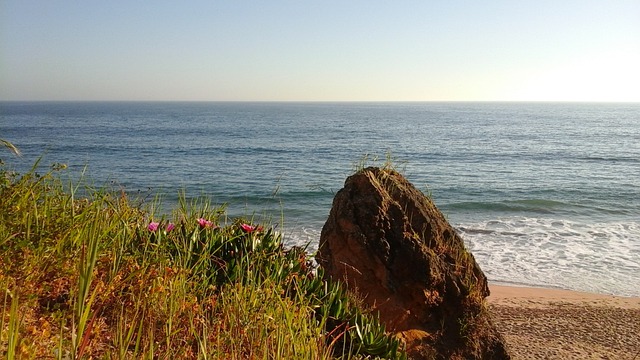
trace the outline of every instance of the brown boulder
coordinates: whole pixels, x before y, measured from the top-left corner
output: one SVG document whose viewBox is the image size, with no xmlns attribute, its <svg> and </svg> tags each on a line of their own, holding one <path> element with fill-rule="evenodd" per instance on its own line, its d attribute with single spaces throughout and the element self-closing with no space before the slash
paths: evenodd
<svg viewBox="0 0 640 360">
<path fill-rule="evenodd" d="M 388 329 L 404 340 L 410 359 L 450 358 L 509 359 L 503 340 L 492 324 L 483 300 L 489 295 L 487 280 L 474 258 L 465 248 L 463 241 L 432 202 L 401 175 L 390 169 L 366 168 L 346 179 L 345 186 L 335 196 L 328 220 L 322 230 L 317 260 L 324 269 L 327 276 L 345 281 L 349 289 L 358 293 L 373 310 L 378 312 Z"/>
</svg>

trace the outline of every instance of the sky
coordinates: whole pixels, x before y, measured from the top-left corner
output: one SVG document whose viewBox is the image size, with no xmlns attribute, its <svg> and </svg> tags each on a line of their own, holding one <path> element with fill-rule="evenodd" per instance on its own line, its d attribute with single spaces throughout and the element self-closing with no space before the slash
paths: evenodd
<svg viewBox="0 0 640 360">
<path fill-rule="evenodd" d="M 608 101 L 640 102 L 640 1 L 597 0 L 510 1 L 332 1 L 245 1 L 135 1 L 1 0 L 0 5 L 0 100 L 263 101 Z"/>
</svg>

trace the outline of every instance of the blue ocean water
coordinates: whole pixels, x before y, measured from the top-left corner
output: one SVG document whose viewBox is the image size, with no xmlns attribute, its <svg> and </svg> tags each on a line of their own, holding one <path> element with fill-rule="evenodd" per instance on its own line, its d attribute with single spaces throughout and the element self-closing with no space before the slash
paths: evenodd
<svg viewBox="0 0 640 360">
<path fill-rule="evenodd" d="M 462 236 L 491 281 L 510 284 L 554 287 L 611 294 L 640 296 L 640 104 L 522 103 L 272 103 L 0 102 L 0 138 L 12 141 L 25 155 L 19 159 L 2 150 L 0 157 L 10 167 L 24 172 L 43 154 L 42 164 L 66 163 L 76 175 L 87 165 L 87 174 L 98 184 L 121 187 L 133 195 L 163 194 L 166 208 L 174 205 L 181 189 L 190 196 L 209 195 L 218 204 L 228 203 L 231 215 L 273 216 L 289 245 L 308 244 L 313 252 L 335 193 L 365 156 L 382 164 L 389 153 L 400 170 L 422 191 L 429 194 Z"/>
</svg>

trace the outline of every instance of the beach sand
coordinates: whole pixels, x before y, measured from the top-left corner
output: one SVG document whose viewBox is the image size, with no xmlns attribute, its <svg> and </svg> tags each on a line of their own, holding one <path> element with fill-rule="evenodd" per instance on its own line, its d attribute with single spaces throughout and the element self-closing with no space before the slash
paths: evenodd
<svg viewBox="0 0 640 360">
<path fill-rule="evenodd" d="M 513 359 L 617 359 L 640 360 L 640 298 L 628 298 L 552 289 L 501 286 L 490 284 L 491 296 L 487 298 L 494 323 L 506 340 Z"/>
</svg>

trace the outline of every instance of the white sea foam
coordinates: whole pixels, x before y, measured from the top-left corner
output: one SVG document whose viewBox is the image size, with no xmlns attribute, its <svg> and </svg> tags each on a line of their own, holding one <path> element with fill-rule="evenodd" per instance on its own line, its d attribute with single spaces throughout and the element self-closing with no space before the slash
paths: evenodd
<svg viewBox="0 0 640 360">
<path fill-rule="evenodd" d="M 455 224 L 458 231 L 465 241 L 466 246 L 473 254 L 490 281 L 518 285 L 549 287 L 625 296 L 640 296 L 640 223 L 635 222 L 619 223 L 593 223 L 589 224 L 566 220 L 543 218 L 509 217 L 480 222 Z M 316 252 L 320 236 L 320 228 L 299 226 L 283 232 L 287 246 L 306 246 L 310 253 Z"/>
<path fill-rule="evenodd" d="M 299 226 L 289 229 L 284 232 L 284 241 L 287 246 L 295 246 L 306 247 L 308 253 L 315 253 L 318 248 L 321 231 L 320 227 Z"/>
<path fill-rule="evenodd" d="M 543 218 L 509 217 L 483 222 L 458 224 L 457 227 L 468 248 L 473 254 L 489 279 L 494 281 L 514 284 L 563 288 L 584 291 L 630 296 L 640 296 L 640 224 L 636 222 L 620 223 L 581 223 L 573 221 Z"/>
</svg>

